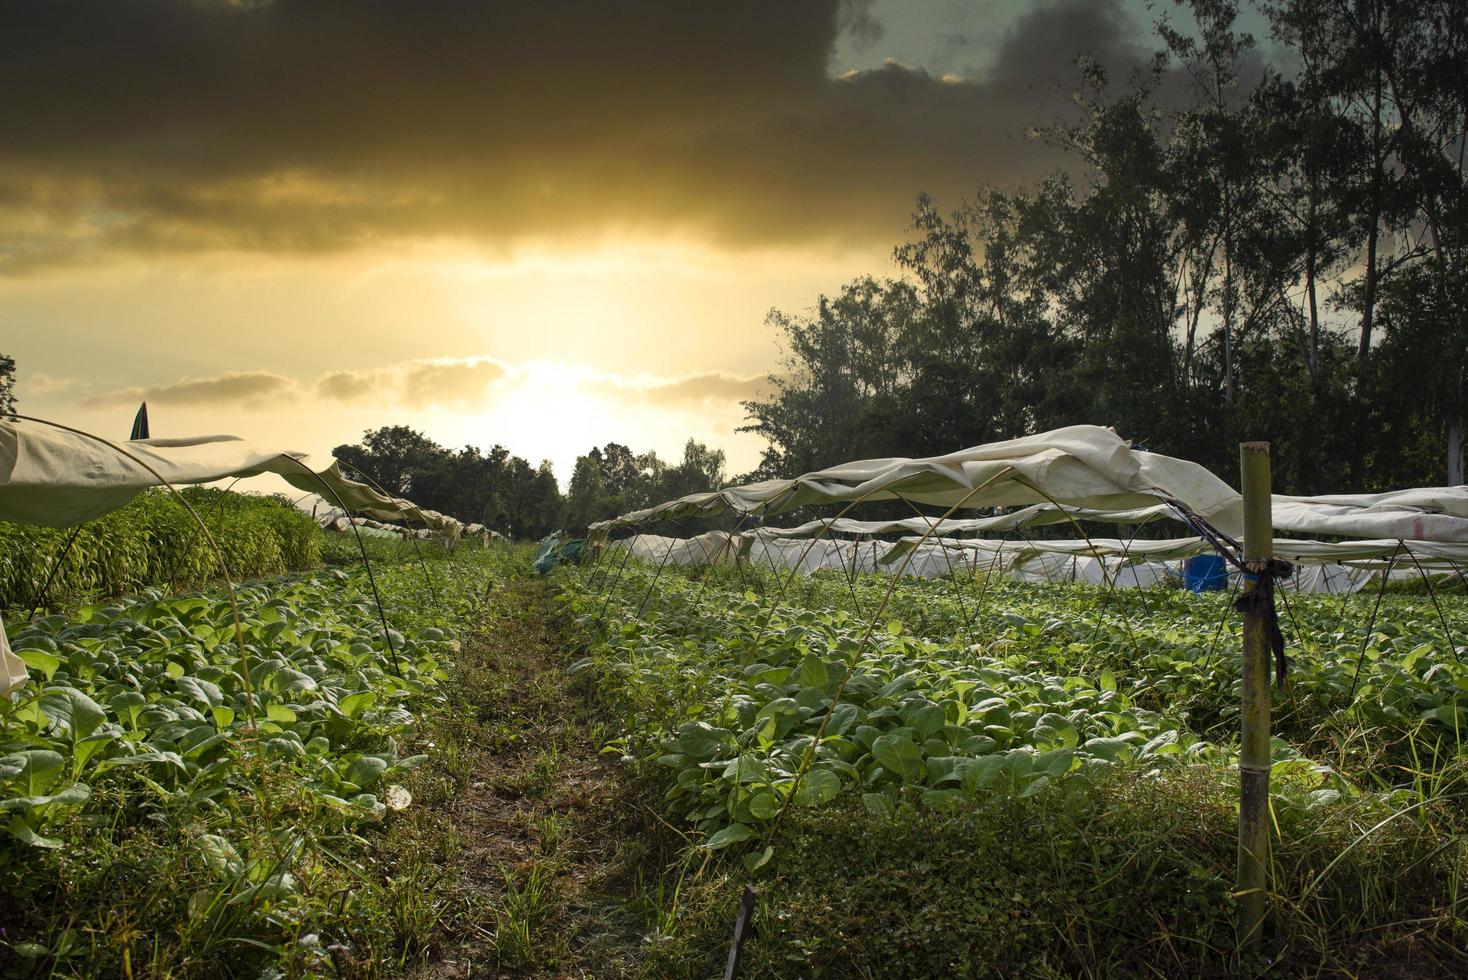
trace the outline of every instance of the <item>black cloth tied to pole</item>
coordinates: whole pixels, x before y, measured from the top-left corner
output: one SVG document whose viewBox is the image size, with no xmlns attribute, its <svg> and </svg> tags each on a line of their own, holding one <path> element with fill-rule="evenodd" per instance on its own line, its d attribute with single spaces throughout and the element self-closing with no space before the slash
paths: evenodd
<svg viewBox="0 0 1468 980">
<path fill-rule="evenodd" d="M 1276 686 L 1283 686 L 1288 667 L 1288 661 L 1284 652 L 1284 638 L 1279 626 L 1274 594 L 1274 581 L 1290 578 L 1295 569 L 1291 563 L 1277 559 L 1270 559 L 1262 572 L 1244 571 L 1247 578 L 1255 583 L 1255 588 L 1242 593 L 1233 603 L 1233 608 L 1243 614 L 1257 616 L 1262 620 L 1275 661 Z"/>
</svg>

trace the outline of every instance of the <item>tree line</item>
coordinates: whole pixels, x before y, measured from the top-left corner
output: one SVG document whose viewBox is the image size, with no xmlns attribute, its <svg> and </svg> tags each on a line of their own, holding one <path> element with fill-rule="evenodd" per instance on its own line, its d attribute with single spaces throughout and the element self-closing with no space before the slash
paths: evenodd
<svg viewBox="0 0 1468 980">
<path fill-rule="evenodd" d="M 1263 438 L 1275 443 L 1277 487 L 1299 493 L 1463 483 L 1464 374 L 1468 374 L 1468 200 L 1463 173 L 1468 126 L 1468 4 L 1455 0 L 1263 0 L 1268 46 L 1240 30 L 1235 0 L 1191 0 L 1192 31 L 1158 24 L 1159 52 L 1148 71 L 1115 84 L 1098 65 L 1083 63 L 1079 121 L 1040 134 L 1065 150 L 1073 166 L 1018 192 L 987 188 L 948 211 L 920 195 L 909 240 L 895 247 L 895 276 L 857 278 L 804 314 L 770 313 L 788 351 L 770 398 L 747 402 L 748 427 L 770 442 L 755 477 L 789 476 L 841 460 L 887 455 L 922 456 L 1082 421 L 1109 424 L 1147 448 L 1195 460 L 1228 478 L 1236 469 L 1236 442 Z"/>
<path fill-rule="evenodd" d="M 366 432 L 361 443 L 337 446 L 333 453 L 349 473 L 365 476 L 390 492 L 469 523 L 482 523 L 513 537 L 534 538 L 564 528 L 579 534 L 588 524 L 683 495 L 725 484 L 725 453 L 689 439 L 680 462 L 663 461 L 655 452 L 635 453 L 627 446 L 613 442 L 577 457 L 565 494 L 560 490 L 550 460 L 534 466 L 497 444 L 486 453 L 470 445 L 456 451 L 442 446 L 423 434 L 405 426 L 389 426 Z"/>
</svg>

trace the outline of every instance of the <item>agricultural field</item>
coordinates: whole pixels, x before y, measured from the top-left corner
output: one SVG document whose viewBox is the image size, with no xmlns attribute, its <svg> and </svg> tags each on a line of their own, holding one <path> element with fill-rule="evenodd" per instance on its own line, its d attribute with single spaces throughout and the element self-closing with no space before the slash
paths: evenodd
<svg viewBox="0 0 1468 980">
<path fill-rule="evenodd" d="M 657 949 L 671 975 L 687 957 L 713 969 L 742 883 L 756 886 L 761 930 L 747 947 L 751 975 L 1211 975 L 1245 967 L 1234 959 L 1232 887 L 1236 825 L 1240 631 L 1226 595 L 972 581 L 929 581 L 824 573 L 792 580 L 746 568 L 697 577 L 637 565 L 563 579 L 563 596 L 588 640 L 588 655 L 571 669 L 589 674 L 619 716 L 621 734 L 609 744 L 631 770 L 660 772 L 667 810 L 711 858 L 683 896 L 684 914 Z M 1467 968 L 1463 884 L 1468 674 L 1446 637 L 1468 635 L 1468 604 L 1461 595 L 1441 596 L 1442 619 L 1427 595 L 1389 595 L 1371 624 L 1372 597 L 1293 596 L 1281 612 L 1291 665 L 1276 693 L 1272 780 L 1276 925 L 1269 956 L 1284 972 L 1451 976 Z"/>
<path fill-rule="evenodd" d="M 1240 632 L 1226 595 L 985 581 L 782 575 L 750 567 L 695 571 L 590 563 L 532 576 L 529 549 L 366 541 L 389 630 L 384 630 L 354 538 L 312 530 L 310 568 L 252 579 L 238 588 L 239 636 L 227 591 L 163 589 L 56 604 L 27 623 L 24 609 L 7 612 L 10 641 L 33 673 L 30 686 L 0 707 L 1 966 L 18 976 L 480 976 L 705 977 L 721 971 L 743 887 L 758 897 L 740 976 L 1220 975 L 1271 964 L 1236 960 L 1233 890 Z M 1293 596 L 1280 606 L 1291 665 L 1275 700 L 1273 803 L 1275 917 L 1267 948 L 1275 970 L 1289 974 L 1453 976 L 1465 970 L 1463 752 L 1468 676 L 1447 638 L 1468 632 L 1468 603 L 1462 595 L 1391 591 L 1372 618 L 1375 596 Z"/>
<path fill-rule="evenodd" d="M 212 488 L 187 487 L 177 497 L 161 488 L 147 491 L 123 507 L 71 530 L 0 522 L 0 609 L 23 607 L 26 614 L 39 605 L 75 603 L 137 592 L 147 588 L 174 590 L 198 588 L 220 578 L 225 568 L 235 577 L 249 579 L 311 569 L 320 562 L 323 539 L 308 516 L 292 507 L 285 498 L 240 494 Z M 209 527 L 209 537 L 200 530 L 194 514 Z"/>
<path fill-rule="evenodd" d="M 476 547 L 423 555 L 377 544 L 376 578 L 389 628 L 384 627 L 363 566 L 321 567 L 316 554 L 341 548 L 297 515 L 307 529 L 311 571 L 255 580 L 235 588 L 173 595 L 157 589 L 107 602 L 75 606 L 25 622 L 24 611 L 11 609 L 9 640 L 33 676 L 21 694 L 0 701 L 0 804 L 6 833 L 0 851 L 4 931 L 0 959 L 7 973 L 87 976 L 316 974 L 345 966 L 369 972 L 403 961 L 415 941 L 412 921 L 391 921 L 416 901 L 409 884 L 378 869 L 376 835 L 389 814 L 410 808 L 433 749 L 430 726 L 446 704 L 445 684 L 463 642 L 495 590 L 516 572 L 512 555 Z M 234 552 L 270 537 L 285 515 L 270 502 L 228 500 L 218 510 L 238 514 Z M 157 498 L 119 512 L 123 519 L 154 514 Z M 114 544 L 121 518 L 97 533 Z"/>
</svg>

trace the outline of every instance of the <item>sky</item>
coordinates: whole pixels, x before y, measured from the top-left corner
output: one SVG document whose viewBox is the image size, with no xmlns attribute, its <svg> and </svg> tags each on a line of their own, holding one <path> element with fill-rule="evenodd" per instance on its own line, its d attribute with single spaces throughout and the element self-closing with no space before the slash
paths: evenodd
<svg viewBox="0 0 1468 980">
<path fill-rule="evenodd" d="M 380 425 L 409 424 L 448 446 L 500 444 L 535 463 L 549 458 L 564 482 L 576 456 L 610 440 L 675 458 L 689 436 L 726 450 L 732 475 L 752 468 L 763 445 L 736 429 L 781 359 L 768 311 L 802 312 L 855 276 L 896 274 L 891 258 L 920 190 L 950 208 L 983 186 L 1032 183 L 1063 161 L 1028 130 L 1064 118 L 1082 53 L 1124 78 L 1155 49 L 1149 24 L 1172 9 L 1139 0 L 682 0 L 475 2 L 468 0 L 0 0 L 0 352 L 17 358 L 20 410 L 122 438 L 139 401 L 147 399 L 155 437 L 226 432 L 326 461 L 331 448 Z"/>
</svg>

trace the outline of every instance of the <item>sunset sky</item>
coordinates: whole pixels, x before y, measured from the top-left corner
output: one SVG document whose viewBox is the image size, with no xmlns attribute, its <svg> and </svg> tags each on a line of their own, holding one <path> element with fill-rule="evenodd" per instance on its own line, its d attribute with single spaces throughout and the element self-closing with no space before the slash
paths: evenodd
<svg viewBox="0 0 1468 980">
<path fill-rule="evenodd" d="M 674 457 L 689 435 L 726 449 L 735 474 L 757 461 L 760 441 L 733 431 L 780 354 L 765 312 L 802 310 L 855 275 L 893 273 L 890 254 L 922 189 L 950 207 L 982 185 L 1033 182 L 1059 159 L 1025 129 L 1063 117 L 1083 51 L 1123 78 L 1155 48 L 1149 26 L 1161 13 L 1140 0 L 958 0 L 470 3 L 465 0 L 0 0 L 0 351 L 18 359 L 20 410 L 124 437 L 139 399 L 148 399 L 156 436 L 226 432 L 319 455 L 377 425 L 410 423 L 444 444 L 503 445 L 535 462 L 549 457 L 564 481 L 576 455 L 611 439 Z"/>
</svg>

